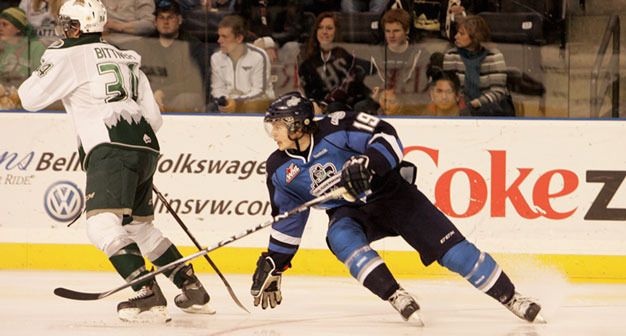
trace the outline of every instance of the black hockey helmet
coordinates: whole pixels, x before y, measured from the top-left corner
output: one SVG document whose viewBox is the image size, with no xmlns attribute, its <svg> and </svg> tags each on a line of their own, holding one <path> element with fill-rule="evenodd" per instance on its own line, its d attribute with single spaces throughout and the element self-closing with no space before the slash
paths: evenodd
<svg viewBox="0 0 626 336">
<path fill-rule="evenodd" d="M 312 129 L 313 125 L 314 111 L 313 104 L 305 97 L 296 91 L 294 91 L 282 95 L 273 102 L 271 103 L 266 112 L 264 120 L 267 123 L 272 123 L 276 121 L 282 121 L 287 127 L 290 133 L 300 131 L 308 134 Z"/>
</svg>

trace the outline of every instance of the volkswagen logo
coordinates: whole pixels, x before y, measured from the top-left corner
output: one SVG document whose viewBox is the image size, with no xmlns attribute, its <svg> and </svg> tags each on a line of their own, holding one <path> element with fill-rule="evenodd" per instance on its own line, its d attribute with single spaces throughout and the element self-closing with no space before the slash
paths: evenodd
<svg viewBox="0 0 626 336">
<path fill-rule="evenodd" d="M 44 197 L 44 207 L 49 216 L 58 221 L 63 222 L 70 222 L 80 214 L 83 208 L 84 202 L 84 197 L 82 191 L 73 182 L 67 181 L 60 181 L 51 185 L 46 191 Z"/>
</svg>

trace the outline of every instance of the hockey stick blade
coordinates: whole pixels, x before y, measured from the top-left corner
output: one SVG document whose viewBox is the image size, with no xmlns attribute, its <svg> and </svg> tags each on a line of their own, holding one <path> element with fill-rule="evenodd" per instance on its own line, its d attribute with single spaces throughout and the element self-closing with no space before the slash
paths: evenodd
<svg viewBox="0 0 626 336">
<path fill-rule="evenodd" d="M 346 188 L 340 187 L 326 194 L 309 201 L 293 209 L 273 217 L 272 219 L 227 238 L 209 247 L 203 249 L 195 253 L 176 260 L 161 267 L 157 270 L 147 273 L 135 279 L 109 291 L 92 293 L 76 291 L 60 287 L 54 290 L 55 295 L 68 299 L 84 301 L 90 301 L 102 299 L 127 288 L 154 278 L 156 275 L 161 274 L 191 260 L 205 255 L 212 251 L 238 240 L 273 224 L 281 220 L 303 212 L 317 205 L 333 199 L 338 199 L 346 192 Z"/>
</svg>

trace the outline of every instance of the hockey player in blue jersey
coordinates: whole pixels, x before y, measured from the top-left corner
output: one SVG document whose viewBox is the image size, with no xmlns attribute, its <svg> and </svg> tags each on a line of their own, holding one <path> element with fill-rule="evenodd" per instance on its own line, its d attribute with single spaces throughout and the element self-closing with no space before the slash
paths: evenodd
<svg viewBox="0 0 626 336">
<path fill-rule="evenodd" d="M 424 266 L 436 262 L 466 278 L 472 285 L 497 300 L 517 316 L 530 322 L 543 320 L 537 316 L 542 307 L 531 299 L 520 295 L 507 275 L 489 254 L 480 250 L 463 236 L 451 221 L 430 202 L 414 185 L 415 166 L 403 161 L 403 148 L 395 129 L 388 123 L 372 115 L 339 110 L 315 122 L 312 103 L 295 91 L 284 95 L 273 102 L 268 109 L 264 121 L 268 132 L 279 148 L 267 159 L 267 180 L 273 215 L 281 213 L 341 186 L 348 190 L 343 199 L 326 202 L 321 206 L 330 217 L 326 239 L 330 249 L 360 283 L 381 299 L 389 301 L 405 320 L 411 320 L 422 326 L 419 304 L 398 283 L 377 252 L 370 247 L 370 242 L 389 236 L 400 236 L 418 252 Z M 272 227 L 268 249 L 258 259 L 251 290 L 255 306 L 274 308 L 282 302 L 281 283 L 282 273 L 291 266 L 290 262 L 298 249 L 309 211 L 276 222 Z"/>
</svg>

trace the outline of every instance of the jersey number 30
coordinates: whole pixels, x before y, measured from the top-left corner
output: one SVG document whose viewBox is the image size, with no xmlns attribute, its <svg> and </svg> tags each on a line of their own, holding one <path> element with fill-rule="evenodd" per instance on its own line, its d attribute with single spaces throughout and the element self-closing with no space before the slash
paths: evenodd
<svg viewBox="0 0 626 336">
<path fill-rule="evenodd" d="M 131 63 L 127 64 L 128 68 L 128 72 L 130 75 L 130 81 L 127 82 L 124 78 L 122 70 L 120 68 L 120 64 L 114 63 L 101 63 L 96 66 L 98 66 L 99 74 L 102 75 L 113 73 L 115 77 L 115 81 L 107 83 L 105 84 L 106 96 L 105 100 L 107 103 L 125 100 L 130 97 L 133 100 L 137 100 L 138 93 L 137 89 L 138 83 L 138 78 L 135 73 L 137 65 L 136 63 Z M 130 84 L 130 88 L 127 88 L 128 82 Z"/>
</svg>

